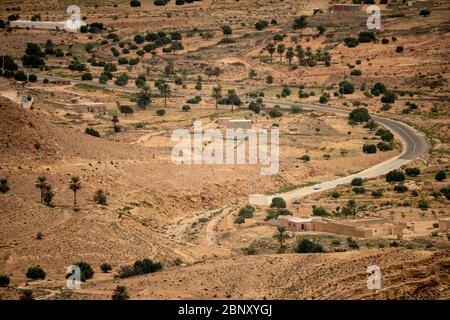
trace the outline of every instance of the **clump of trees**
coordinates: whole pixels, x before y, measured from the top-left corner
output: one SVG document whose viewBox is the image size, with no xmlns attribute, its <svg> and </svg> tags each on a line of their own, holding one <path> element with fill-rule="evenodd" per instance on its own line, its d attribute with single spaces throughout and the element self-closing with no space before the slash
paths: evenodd
<svg viewBox="0 0 450 320">
<path fill-rule="evenodd" d="M 405 180 L 405 176 L 403 172 L 399 170 L 391 170 L 393 171 L 389 171 L 386 175 L 386 181 L 389 182 L 401 182 Z"/>
<path fill-rule="evenodd" d="M 314 205 L 312 212 L 313 210 L 313 216 L 328 216 L 330 215 L 328 211 L 325 208 L 321 207 L 315 207 Z"/>
<path fill-rule="evenodd" d="M 408 167 L 410 168 L 406 168 L 405 171 L 406 175 L 413 177 L 420 175 L 421 172 L 419 168 L 415 167 Z"/>
<path fill-rule="evenodd" d="M 122 266 L 118 271 L 117 277 L 122 278 L 132 277 L 133 276 L 145 274 L 157 272 L 163 268 L 163 265 L 159 262 L 154 262 L 150 259 L 146 258 L 142 260 L 138 260 L 131 266 Z"/>
<path fill-rule="evenodd" d="M 368 122 L 371 120 L 371 116 L 369 114 L 368 110 L 365 108 L 357 108 L 353 110 L 352 110 L 349 115 L 349 122 L 354 123 L 359 123 Z"/>
<path fill-rule="evenodd" d="M 315 242 L 308 239 L 302 239 L 298 241 L 297 245 L 294 250 L 297 253 L 323 253 L 324 251 L 323 246 L 318 243 Z"/>
<path fill-rule="evenodd" d="M 291 215 L 291 212 L 287 209 L 286 208 L 286 202 L 283 198 L 279 197 L 274 197 L 271 202 L 270 208 L 267 212 L 267 214 L 265 220 L 268 220 L 275 219 L 280 215 Z"/>
<path fill-rule="evenodd" d="M 244 223 L 246 218 L 252 218 L 254 214 L 255 210 L 256 209 L 252 206 L 248 204 L 246 206 L 241 208 L 239 211 L 237 218 L 235 219 L 235 223 L 240 224 Z"/>
<path fill-rule="evenodd" d="M 375 134 L 376 136 L 380 136 L 381 140 L 385 142 L 391 142 L 394 138 L 394 136 L 390 130 L 381 128 L 377 130 Z"/>
</svg>

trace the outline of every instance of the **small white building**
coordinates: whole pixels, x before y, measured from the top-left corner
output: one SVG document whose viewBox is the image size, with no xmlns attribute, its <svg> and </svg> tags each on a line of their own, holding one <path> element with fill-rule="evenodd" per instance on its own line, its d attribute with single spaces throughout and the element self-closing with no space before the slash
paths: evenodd
<svg viewBox="0 0 450 320">
<path fill-rule="evenodd" d="M 80 27 L 85 24 L 83 22 L 71 20 L 70 19 L 65 21 L 42 21 L 20 20 L 10 21 L 10 26 L 13 28 L 26 28 L 33 29 L 54 30 L 63 30 L 73 32 L 79 31 Z"/>
<path fill-rule="evenodd" d="M 65 26 L 66 22 L 64 21 L 59 21 L 55 22 L 49 21 L 41 21 L 21 20 L 10 21 L 10 26 L 14 28 L 25 28 L 36 29 L 57 30 L 65 30 Z"/>
<path fill-rule="evenodd" d="M 251 129 L 252 127 L 252 120 L 242 119 L 232 120 L 234 119 L 228 118 L 217 118 L 217 123 L 219 127 L 224 127 L 232 129 Z"/>
</svg>

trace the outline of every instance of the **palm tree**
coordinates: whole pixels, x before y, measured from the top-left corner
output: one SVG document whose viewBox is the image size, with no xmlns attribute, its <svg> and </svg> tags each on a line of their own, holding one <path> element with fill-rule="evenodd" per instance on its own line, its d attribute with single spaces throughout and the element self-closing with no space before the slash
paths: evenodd
<svg viewBox="0 0 450 320">
<path fill-rule="evenodd" d="M 32 290 L 28 289 L 23 289 L 20 296 L 19 300 L 26 301 L 34 300 L 34 298 Z"/>
<path fill-rule="evenodd" d="M 164 97 L 164 106 L 166 109 L 167 103 L 167 97 L 170 93 L 170 88 L 169 83 L 168 85 L 165 81 L 159 84 L 158 89 L 160 92 Z"/>
<path fill-rule="evenodd" d="M 286 48 L 284 44 L 280 43 L 281 44 L 278 44 L 277 48 L 277 52 L 280 56 L 280 64 L 282 63 L 282 59 L 283 53 L 284 53 Z"/>
<path fill-rule="evenodd" d="M 276 50 L 274 44 L 271 42 L 268 43 L 266 48 L 270 55 L 271 63 L 273 63 L 273 58 L 272 60 L 273 54 L 274 54 Z"/>
<path fill-rule="evenodd" d="M 294 56 L 294 51 L 292 47 L 288 47 L 286 54 L 286 59 L 287 57 L 289 66 L 291 66 L 292 59 Z"/>
<path fill-rule="evenodd" d="M 118 285 L 115 289 L 112 296 L 112 300 L 128 300 L 129 298 L 129 296 L 127 290 L 125 286 Z"/>
<path fill-rule="evenodd" d="M 76 207 L 76 197 L 77 191 L 81 189 L 81 182 L 79 181 L 79 177 L 75 176 L 72 176 L 71 179 L 69 186 L 69 189 L 73 191 L 74 193 L 74 207 Z"/>
<path fill-rule="evenodd" d="M 9 191 L 8 180 L 6 178 L 2 178 L 1 180 L 0 178 L 0 191 L 3 195 L 4 194 Z"/>
<path fill-rule="evenodd" d="M 119 119 L 117 115 L 115 113 L 112 117 L 112 120 L 114 132 L 118 132 L 120 130 L 118 125 Z"/>
<path fill-rule="evenodd" d="M 54 196 L 54 194 L 52 190 L 52 188 L 49 184 L 45 184 L 43 189 L 43 193 L 42 200 L 47 206 L 50 206 Z"/>
<path fill-rule="evenodd" d="M 213 87 L 213 90 L 212 95 L 215 100 L 215 105 L 216 111 L 218 108 L 218 101 L 222 96 L 222 89 L 220 85 L 216 87 Z"/>
<path fill-rule="evenodd" d="M 284 248 L 284 240 L 286 236 L 286 227 L 283 225 L 278 225 L 277 227 L 277 231 L 275 235 L 275 236 L 278 240 L 280 243 L 280 252 L 283 252 Z"/>
<path fill-rule="evenodd" d="M 301 63 L 304 58 L 304 51 L 301 45 L 297 45 L 295 49 L 297 58 L 298 58 L 298 65 L 301 65 Z"/>
<path fill-rule="evenodd" d="M 44 176 L 38 176 L 37 179 L 35 186 L 36 188 L 40 189 L 40 199 L 41 203 L 43 202 L 44 192 L 45 188 L 47 184 L 46 181 L 46 177 Z"/>
</svg>

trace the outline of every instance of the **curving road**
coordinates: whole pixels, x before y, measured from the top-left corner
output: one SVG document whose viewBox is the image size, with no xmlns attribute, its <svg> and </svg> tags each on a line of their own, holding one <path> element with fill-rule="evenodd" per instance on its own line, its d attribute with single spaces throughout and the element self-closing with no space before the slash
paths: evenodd
<svg viewBox="0 0 450 320">
<path fill-rule="evenodd" d="M 355 174 L 333 180 L 322 182 L 320 184 L 321 188 L 318 190 L 314 190 L 314 186 L 305 187 L 286 192 L 268 196 L 266 200 L 270 202 L 273 197 L 283 197 L 286 201 L 290 201 L 315 193 L 335 188 L 340 185 L 345 184 L 349 184 L 353 178 L 357 177 L 366 178 L 373 178 L 385 174 L 390 171 L 407 164 L 428 152 L 429 146 L 424 136 L 415 129 L 405 123 L 386 117 L 375 114 L 371 114 L 372 118 L 393 132 L 393 133 L 402 143 L 403 149 L 401 154 Z M 320 104 L 310 104 L 267 99 L 263 99 L 264 104 L 278 105 L 282 108 L 289 108 L 294 105 L 298 105 L 305 110 L 315 110 L 347 116 L 350 111 L 340 109 Z M 96 83 L 52 76 L 42 76 L 37 79 L 61 80 L 59 79 L 69 80 L 73 83 L 88 84 L 111 90 L 132 93 L 139 92 L 139 89 L 131 87 L 113 85 Z M 191 97 L 196 94 L 175 93 L 171 95 L 176 96 Z M 205 98 L 212 98 L 208 95 L 204 95 Z"/>
<path fill-rule="evenodd" d="M 267 196 L 267 201 L 269 201 L 274 197 L 282 197 L 287 201 L 291 201 L 311 194 L 335 188 L 340 185 L 345 184 L 349 184 L 353 178 L 357 177 L 366 178 L 373 178 L 385 174 L 390 171 L 398 168 L 409 163 L 424 154 L 428 152 L 429 146 L 424 136 L 412 127 L 402 122 L 389 118 L 372 114 L 372 118 L 393 132 L 394 135 L 402 142 L 403 149 L 401 154 L 362 171 L 345 177 L 320 183 L 321 188 L 318 190 L 314 190 L 314 186 L 305 187 L 293 190 L 288 192 Z M 343 115 L 348 115 L 350 111 L 340 109 L 324 105 L 316 104 L 294 103 L 281 102 L 276 100 L 271 100 L 265 99 L 264 103 L 277 104 L 285 108 L 297 105 L 306 110 L 315 110 Z"/>
</svg>

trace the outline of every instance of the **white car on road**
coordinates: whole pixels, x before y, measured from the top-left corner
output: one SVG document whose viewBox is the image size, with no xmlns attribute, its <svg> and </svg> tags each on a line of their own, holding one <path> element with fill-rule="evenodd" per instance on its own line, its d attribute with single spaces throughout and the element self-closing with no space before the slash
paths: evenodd
<svg viewBox="0 0 450 320">
<path fill-rule="evenodd" d="M 321 189 L 321 185 L 319 184 L 315 185 L 314 186 L 314 190 L 320 190 Z"/>
</svg>

